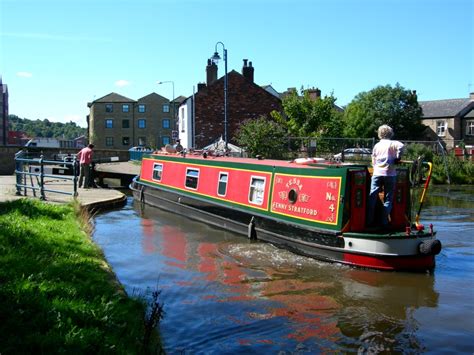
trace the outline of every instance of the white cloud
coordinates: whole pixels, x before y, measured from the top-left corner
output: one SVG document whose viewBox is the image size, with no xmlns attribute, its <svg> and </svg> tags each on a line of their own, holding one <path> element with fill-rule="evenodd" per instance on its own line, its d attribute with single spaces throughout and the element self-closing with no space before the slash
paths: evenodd
<svg viewBox="0 0 474 355">
<path fill-rule="evenodd" d="M 28 72 L 17 72 L 16 74 L 18 77 L 29 78 L 33 76 L 32 73 Z"/>
<path fill-rule="evenodd" d="M 130 82 L 126 80 L 120 79 L 122 80 L 117 80 L 115 83 L 116 86 L 121 87 L 127 86 L 130 85 Z"/>
</svg>

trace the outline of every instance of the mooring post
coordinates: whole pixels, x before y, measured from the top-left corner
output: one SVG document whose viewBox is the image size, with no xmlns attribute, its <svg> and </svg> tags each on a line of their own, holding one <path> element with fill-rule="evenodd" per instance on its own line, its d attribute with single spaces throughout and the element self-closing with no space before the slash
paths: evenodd
<svg viewBox="0 0 474 355">
<path fill-rule="evenodd" d="M 39 163 L 40 161 L 40 199 L 42 200 L 46 200 L 44 189 L 44 162 L 43 164 L 44 157 L 42 154 L 40 157 Z"/>
<path fill-rule="evenodd" d="M 78 156 L 74 155 L 73 162 L 73 194 L 74 198 L 77 197 L 78 193 L 77 192 L 77 157 Z"/>
</svg>

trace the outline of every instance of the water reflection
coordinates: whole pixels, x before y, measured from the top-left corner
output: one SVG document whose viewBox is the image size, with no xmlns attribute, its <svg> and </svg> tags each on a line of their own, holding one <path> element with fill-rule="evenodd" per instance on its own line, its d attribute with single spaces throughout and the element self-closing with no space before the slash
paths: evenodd
<svg viewBox="0 0 474 355">
<path fill-rule="evenodd" d="M 138 205 L 97 217 L 95 239 L 103 248 L 106 256 L 121 281 L 129 291 L 158 286 L 162 291 L 166 315 L 161 327 L 167 351 L 171 353 L 187 350 L 192 353 L 254 353 L 286 351 L 291 352 L 359 351 L 363 352 L 400 351 L 418 352 L 426 347 L 418 335 L 418 323 L 414 313 L 418 308 L 437 307 L 439 295 L 434 286 L 436 275 L 379 272 L 354 269 L 341 265 L 323 263 L 276 248 L 269 244 L 248 241 L 242 237 L 176 216 L 151 207 Z"/>
</svg>

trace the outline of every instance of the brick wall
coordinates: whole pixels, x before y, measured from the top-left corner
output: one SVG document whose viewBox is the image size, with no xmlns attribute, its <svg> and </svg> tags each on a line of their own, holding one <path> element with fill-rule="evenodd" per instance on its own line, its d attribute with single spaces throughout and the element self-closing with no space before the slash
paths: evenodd
<svg viewBox="0 0 474 355">
<path fill-rule="evenodd" d="M 235 143 L 234 137 L 241 123 L 248 119 L 257 118 L 263 115 L 268 116 L 272 110 L 281 110 L 281 101 L 277 98 L 269 93 L 265 90 L 235 71 L 233 71 L 228 74 L 228 112 L 227 119 L 228 123 L 227 134 L 229 142 Z M 224 136 L 224 79 L 223 77 L 206 87 L 200 90 L 195 96 L 195 114 L 196 144 L 197 148 L 201 148 L 213 142 L 221 136 Z"/>
</svg>

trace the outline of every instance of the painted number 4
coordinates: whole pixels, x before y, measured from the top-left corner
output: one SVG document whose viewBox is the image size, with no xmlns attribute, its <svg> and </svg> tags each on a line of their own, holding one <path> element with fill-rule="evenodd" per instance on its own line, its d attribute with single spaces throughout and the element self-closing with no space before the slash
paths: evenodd
<svg viewBox="0 0 474 355">
<path fill-rule="evenodd" d="M 329 210 L 332 212 L 334 212 L 335 209 L 334 204 L 332 204 L 329 206 Z"/>
</svg>

